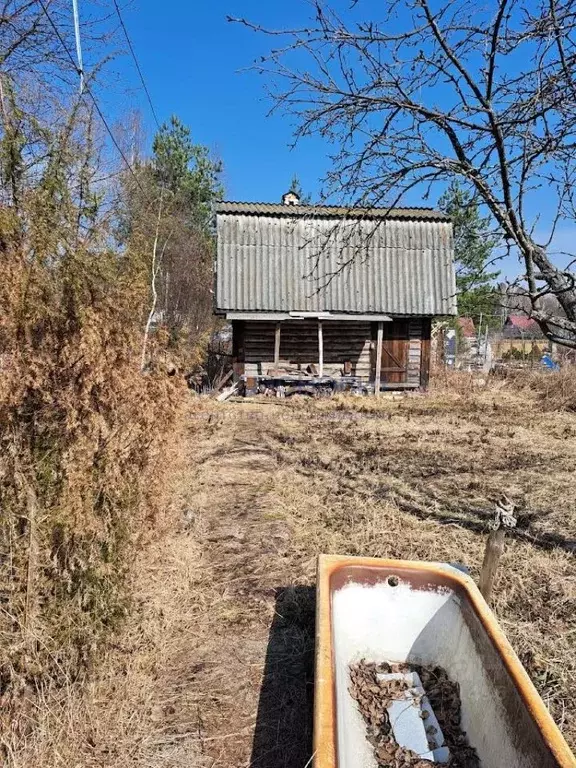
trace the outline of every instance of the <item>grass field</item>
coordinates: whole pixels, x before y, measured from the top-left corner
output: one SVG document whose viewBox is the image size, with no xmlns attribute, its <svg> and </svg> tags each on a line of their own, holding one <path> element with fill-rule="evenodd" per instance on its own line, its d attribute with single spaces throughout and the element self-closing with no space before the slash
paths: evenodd
<svg viewBox="0 0 576 768">
<path fill-rule="evenodd" d="M 476 388 L 465 380 L 426 394 L 395 398 L 199 403 L 188 414 L 187 439 L 180 456 L 179 482 L 173 505 L 180 522 L 141 555 L 137 570 L 137 608 L 117 646 L 111 649 L 83 693 L 73 686 L 58 695 L 47 692 L 28 740 L 10 745 L 13 766 L 69 767 L 208 768 L 304 768 L 311 754 L 314 626 L 314 579 L 316 555 L 322 552 L 461 562 L 477 577 L 495 500 L 504 493 L 518 506 L 519 529 L 508 541 L 495 587 L 494 608 L 520 658 L 572 747 L 576 747 L 576 506 L 574 486 L 576 463 L 576 414 L 556 407 L 567 403 L 509 383 Z"/>
</svg>

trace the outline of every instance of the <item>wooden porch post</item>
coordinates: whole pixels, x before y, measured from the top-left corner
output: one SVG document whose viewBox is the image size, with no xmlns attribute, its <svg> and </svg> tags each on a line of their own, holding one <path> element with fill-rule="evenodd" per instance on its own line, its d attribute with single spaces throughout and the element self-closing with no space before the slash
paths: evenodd
<svg viewBox="0 0 576 768">
<path fill-rule="evenodd" d="M 274 358 L 274 370 L 277 371 L 279 367 L 280 353 L 281 329 L 281 323 L 277 321 L 275 329 L 275 335 Z"/>
<path fill-rule="evenodd" d="M 375 378 L 375 394 L 378 398 L 380 395 L 381 374 L 382 358 L 383 330 L 383 322 L 379 320 L 377 331 L 376 365 Z"/>
<path fill-rule="evenodd" d="M 421 351 L 420 372 L 420 385 L 423 387 L 427 387 L 429 382 L 430 370 L 431 333 L 431 318 L 422 318 L 422 325 Z"/>
<path fill-rule="evenodd" d="M 319 376 L 322 377 L 323 375 L 323 359 L 324 355 L 323 354 L 323 333 L 322 322 L 320 319 L 318 322 L 318 335 L 319 357 Z"/>
<path fill-rule="evenodd" d="M 236 380 L 245 373 L 245 350 L 244 346 L 245 340 L 245 321 L 232 321 L 232 325 L 233 367 L 235 380 Z"/>
</svg>

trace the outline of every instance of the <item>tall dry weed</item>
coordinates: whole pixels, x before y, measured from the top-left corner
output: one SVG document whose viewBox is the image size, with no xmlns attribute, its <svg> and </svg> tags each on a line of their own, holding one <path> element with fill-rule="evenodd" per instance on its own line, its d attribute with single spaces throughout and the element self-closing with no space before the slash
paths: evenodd
<svg viewBox="0 0 576 768">
<path fill-rule="evenodd" d="M 516 382 L 517 386 L 535 392 L 544 410 L 555 411 L 576 411 L 576 365 L 567 365 L 558 371 L 534 372 L 528 372 L 522 376 L 519 376 Z"/>
<path fill-rule="evenodd" d="M 531 397 L 535 396 L 543 409 L 549 411 L 576 411 L 576 366 L 567 364 L 557 371 L 538 369 L 516 370 L 512 369 L 496 375 L 461 371 L 437 370 L 431 380 L 432 393 L 469 398 L 481 392 L 509 391 L 512 395 L 522 392 Z"/>
<path fill-rule="evenodd" d="M 180 402 L 178 381 L 153 368 L 145 375 L 140 370 L 142 328 L 148 297 L 146 258 L 138 254 L 113 250 L 104 242 L 71 242 L 65 226 L 55 231 L 53 222 L 6 209 L 0 211 L 0 256 L 3 278 L 0 284 L 0 610 L 0 729 L 26 730 L 36 693 L 48 682 L 69 681 L 85 673 L 102 641 L 117 627 L 129 605 L 128 577 L 135 549 L 160 514 L 156 494 L 168 471 L 162 456 L 165 439 L 176 418 Z M 39 202 L 33 198 L 29 212 Z"/>
</svg>

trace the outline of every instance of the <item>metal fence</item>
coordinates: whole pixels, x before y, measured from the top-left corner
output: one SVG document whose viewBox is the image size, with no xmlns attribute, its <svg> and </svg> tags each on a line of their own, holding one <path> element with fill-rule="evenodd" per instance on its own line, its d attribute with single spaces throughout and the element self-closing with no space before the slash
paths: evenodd
<svg viewBox="0 0 576 768">
<path fill-rule="evenodd" d="M 493 370 L 512 369 L 534 369 L 563 367 L 576 364 L 576 351 L 562 347 L 547 340 L 544 336 L 533 331 L 526 333 L 516 329 L 511 332 L 505 328 L 503 319 L 498 316 L 485 316 L 476 324 L 474 336 L 469 333 L 465 335 L 457 328 L 451 327 L 452 323 L 438 324 L 433 335 L 433 347 L 436 365 L 455 370 L 489 372 Z"/>
</svg>

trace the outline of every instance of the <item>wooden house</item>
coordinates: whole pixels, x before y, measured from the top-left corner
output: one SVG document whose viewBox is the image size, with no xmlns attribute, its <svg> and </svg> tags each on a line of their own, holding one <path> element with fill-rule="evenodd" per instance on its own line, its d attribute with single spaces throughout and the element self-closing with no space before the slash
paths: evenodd
<svg viewBox="0 0 576 768">
<path fill-rule="evenodd" d="M 550 347 L 539 325 L 528 314 L 508 314 L 503 325 L 500 337 L 494 344 L 496 356 L 505 359 L 516 359 L 529 358 L 538 360 Z"/>
<path fill-rule="evenodd" d="M 217 240 L 215 311 L 232 323 L 235 375 L 244 382 L 249 393 L 267 388 L 305 386 L 338 389 L 361 387 L 367 390 L 400 389 L 426 387 L 429 377 L 431 320 L 436 316 L 454 315 L 456 307 L 451 221 L 445 214 L 427 208 L 365 209 L 302 205 L 293 193 L 286 194 L 280 204 L 222 202 L 216 206 Z"/>
</svg>

